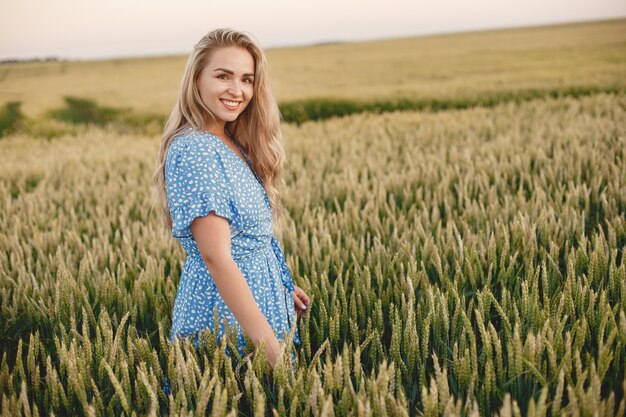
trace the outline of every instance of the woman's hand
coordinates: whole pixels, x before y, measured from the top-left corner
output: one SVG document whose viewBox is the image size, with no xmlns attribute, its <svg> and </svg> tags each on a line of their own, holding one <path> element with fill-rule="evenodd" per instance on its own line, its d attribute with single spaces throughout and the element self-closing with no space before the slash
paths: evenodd
<svg viewBox="0 0 626 417">
<path fill-rule="evenodd" d="M 275 367 L 279 361 L 282 353 L 280 343 L 273 333 L 266 342 L 265 347 L 266 356 L 271 372 Z"/>
<path fill-rule="evenodd" d="M 295 310 L 298 316 L 302 317 L 306 314 L 307 310 L 310 305 L 310 299 L 304 291 L 299 287 L 295 286 L 295 290 L 291 294 L 294 301 Z"/>
</svg>

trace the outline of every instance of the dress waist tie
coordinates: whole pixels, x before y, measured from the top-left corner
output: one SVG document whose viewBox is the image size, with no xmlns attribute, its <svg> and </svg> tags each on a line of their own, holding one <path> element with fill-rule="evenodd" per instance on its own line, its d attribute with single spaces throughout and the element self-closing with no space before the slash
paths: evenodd
<svg viewBox="0 0 626 417">
<path fill-rule="evenodd" d="M 273 251 L 277 258 L 279 262 L 282 274 L 281 275 L 281 279 L 283 284 L 291 294 L 295 289 L 292 276 L 287 266 L 284 254 L 276 237 L 272 236 L 271 239 L 271 244 Z"/>
</svg>

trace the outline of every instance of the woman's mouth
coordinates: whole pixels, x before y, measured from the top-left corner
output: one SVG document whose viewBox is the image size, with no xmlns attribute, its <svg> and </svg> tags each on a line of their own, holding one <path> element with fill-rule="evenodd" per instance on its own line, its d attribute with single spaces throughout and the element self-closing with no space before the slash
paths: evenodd
<svg viewBox="0 0 626 417">
<path fill-rule="evenodd" d="M 241 102 L 239 101 L 228 100 L 224 99 L 220 99 L 220 100 L 224 106 L 225 107 L 229 110 L 237 110 Z"/>
</svg>

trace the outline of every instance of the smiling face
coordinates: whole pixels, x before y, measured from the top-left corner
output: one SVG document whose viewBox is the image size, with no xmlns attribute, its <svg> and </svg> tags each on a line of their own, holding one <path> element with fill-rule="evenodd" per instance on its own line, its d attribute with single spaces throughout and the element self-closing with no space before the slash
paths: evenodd
<svg viewBox="0 0 626 417">
<path fill-rule="evenodd" d="M 215 117 L 215 125 L 204 126 L 206 130 L 214 133 L 223 134 L 225 123 L 234 121 L 243 112 L 250 102 L 254 93 L 254 75 L 255 63 L 252 56 L 246 49 L 238 47 L 224 47 L 212 51 L 206 65 L 200 73 L 197 84 L 202 101 Z"/>
</svg>

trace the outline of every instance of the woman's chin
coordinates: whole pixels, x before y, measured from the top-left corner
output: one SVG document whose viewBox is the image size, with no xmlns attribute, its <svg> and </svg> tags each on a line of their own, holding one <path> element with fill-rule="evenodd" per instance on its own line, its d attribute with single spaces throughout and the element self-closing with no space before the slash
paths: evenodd
<svg viewBox="0 0 626 417">
<path fill-rule="evenodd" d="M 242 113 L 240 112 L 230 112 L 223 114 L 219 115 L 220 118 L 226 122 L 232 122 L 236 120 L 239 116 Z"/>
</svg>

